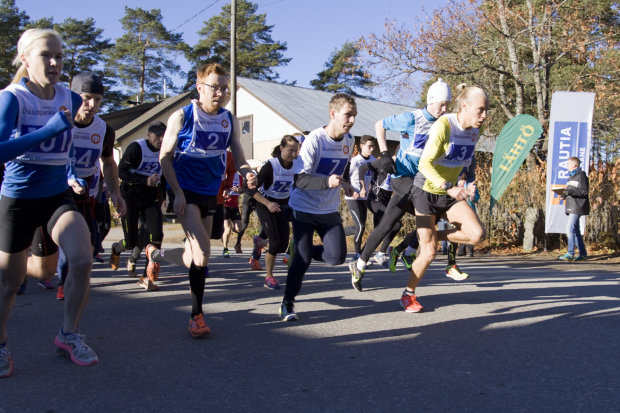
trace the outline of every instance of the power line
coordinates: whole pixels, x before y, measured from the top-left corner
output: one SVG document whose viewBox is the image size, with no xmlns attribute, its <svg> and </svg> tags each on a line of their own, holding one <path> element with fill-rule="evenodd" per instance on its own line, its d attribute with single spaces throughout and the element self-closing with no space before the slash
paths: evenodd
<svg viewBox="0 0 620 413">
<path fill-rule="evenodd" d="M 171 32 L 175 32 L 177 29 L 186 24 L 192 20 L 197 17 L 205 11 L 219 2 L 221 0 L 215 0 L 215 1 L 204 8 L 192 16 L 188 19 L 177 26 L 170 30 Z"/>
</svg>

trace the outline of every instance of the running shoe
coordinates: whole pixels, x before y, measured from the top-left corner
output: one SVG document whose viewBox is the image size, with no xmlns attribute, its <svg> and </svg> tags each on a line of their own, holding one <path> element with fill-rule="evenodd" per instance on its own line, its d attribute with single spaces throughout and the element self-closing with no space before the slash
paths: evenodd
<svg viewBox="0 0 620 413">
<path fill-rule="evenodd" d="M 55 338 L 54 342 L 58 348 L 58 352 L 70 356 L 70 359 L 75 363 L 79 365 L 86 366 L 95 364 L 98 362 L 98 358 L 96 354 L 85 342 L 85 336 L 78 333 L 63 333 L 61 329 Z"/>
<path fill-rule="evenodd" d="M 230 258 L 230 256 L 228 248 L 224 248 L 222 252 L 223 259 L 224 258 Z"/>
<path fill-rule="evenodd" d="M 249 263 L 252 270 L 256 270 L 260 271 L 263 270 L 259 260 L 258 259 L 250 258 Z"/>
<path fill-rule="evenodd" d="M 190 318 L 188 330 L 193 337 L 200 337 L 211 332 L 209 327 L 205 323 L 204 318 L 202 313 L 196 315 L 192 318 Z"/>
<path fill-rule="evenodd" d="M 378 265 L 383 266 L 387 265 L 387 258 L 386 254 L 380 251 L 378 252 L 377 252 L 373 258 L 374 262 L 376 262 Z"/>
<path fill-rule="evenodd" d="M 157 281 L 160 269 L 160 263 L 152 261 L 152 254 L 157 250 L 156 246 L 152 244 L 148 244 L 145 249 L 147 260 L 147 266 L 146 271 L 148 279 L 153 282 Z"/>
<path fill-rule="evenodd" d="M 127 266 L 128 276 L 132 278 L 138 277 L 137 276 L 136 267 L 136 263 L 130 260 L 127 261 Z"/>
<path fill-rule="evenodd" d="M 237 254 L 241 254 L 243 253 L 242 248 L 240 244 L 235 244 L 234 249 L 235 247 L 235 251 Z"/>
<path fill-rule="evenodd" d="M 260 236 L 254 236 L 253 239 L 254 248 L 253 249 L 252 256 L 255 260 L 259 260 L 261 256 L 262 252 L 261 240 Z"/>
<path fill-rule="evenodd" d="M 25 292 L 27 285 L 27 277 L 25 277 L 23 282 L 18 289 L 17 294 L 18 295 L 23 295 Z"/>
<path fill-rule="evenodd" d="M 558 258 L 560 259 L 558 260 L 567 261 L 573 261 L 574 259 L 573 255 L 569 254 L 570 253 L 566 253 Z"/>
<path fill-rule="evenodd" d="M 404 254 L 401 256 L 401 259 L 407 269 L 411 269 L 412 265 L 415 260 L 416 256 L 415 252 L 414 254 L 410 255 Z"/>
<path fill-rule="evenodd" d="M 580 256 L 576 256 L 573 261 L 581 261 L 586 260 L 588 259 L 587 255 L 578 255 Z"/>
<path fill-rule="evenodd" d="M 137 283 L 138 285 L 148 291 L 156 291 L 160 288 L 149 279 L 144 277 L 140 277 L 138 282 Z"/>
<path fill-rule="evenodd" d="M 289 255 L 287 254 L 285 254 L 282 259 L 283 264 L 288 265 L 289 261 Z"/>
<path fill-rule="evenodd" d="M 391 246 L 390 246 L 387 253 L 388 257 L 388 267 L 390 272 L 395 272 L 397 263 L 398 262 L 399 254 L 396 248 Z"/>
<path fill-rule="evenodd" d="M 466 280 L 469 276 L 469 274 L 462 272 L 456 263 L 455 265 L 449 266 L 446 267 L 446 276 L 456 281 L 461 281 Z"/>
<path fill-rule="evenodd" d="M 265 287 L 267 288 L 276 290 L 281 288 L 278 281 L 273 277 L 269 277 L 265 279 L 264 286 Z"/>
<path fill-rule="evenodd" d="M 405 311 L 411 313 L 415 313 L 422 312 L 423 308 L 421 304 L 417 301 L 417 297 L 416 295 L 405 290 L 402 295 L 400 301 L 401 305 Z"/>
<path fill-rule="evenodd" d="M 56 296 L 56 300 L 57 300 L 61 301 L 65 299 L 64 292 L 64 285 L 59 285 L 57 291 Z"/>
<path fill-rule="evenodd" d="M 12 375 L 14 369 L 14 365 L 6 343 L 1 345 L 0 346 L 0 378 L 8 377 Z"/>
<path fill-rule="evenodd" d="M 54 287 L 52 283 L 48 280 L 41 280 L 37 282 L 37 285 L 43 289 L 46 290 L 54 289 Z"/>
<path fill-rule="evenodd" d="M 114 251 L 116 251 L 118 246 L 118 242 L 116 242 L 112 244 L 111 253 L 110 251 L 109 265 L 112 270 L 115 271 L 119 268 L 120 260 L 120 254 L 119 254 Z"/>
<path fill-rule="evenodd" d="M 298 320 L 298 316 L 297 315 L 294 308 L 294 301 L 288 301 L 284 300 L 281 305 L 279 311 L 279 315 L 282 321 L 294 321 Z"/>
<path fill-rule="evenodd" d="M 101 256 L 99 253 L 97 254 L 93 257 L 93 260 L 98 263 L 104 263 L 105 261 Z"/>
<path fill-rule="evenodd" d="M 349 265 L 349 269 L 351 274 L 351 281 L 353 288 L 359 292 L 363 292 L 362 285 L 362 280 L 364 272 L 365 271 L 361 271 L 357 268 L 357 264 L 356 261 L 352 261 Z"/>
</svg>

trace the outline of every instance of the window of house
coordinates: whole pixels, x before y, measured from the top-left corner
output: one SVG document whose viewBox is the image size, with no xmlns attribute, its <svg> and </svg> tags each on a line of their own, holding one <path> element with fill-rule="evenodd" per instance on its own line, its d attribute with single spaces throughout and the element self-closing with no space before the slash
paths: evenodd
<svg viewBox="0 0 620 413">
<path fill-rule="evenodd" d="M 239 117 L 240 129 L 240 138 L 246 159 L 253 159 L 253 118 L 251 114 L 247 116 Z"/>
</svg>

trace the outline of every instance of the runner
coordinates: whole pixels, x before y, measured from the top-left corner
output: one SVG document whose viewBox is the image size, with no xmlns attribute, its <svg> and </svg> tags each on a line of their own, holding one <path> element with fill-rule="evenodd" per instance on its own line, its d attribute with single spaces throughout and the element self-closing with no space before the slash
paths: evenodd
<svg viewBox="0 0 620 413">
<path fill-rule="evenodd" d="M 65 295 L 65 311 L 62 324 L 54 341 L 59 350 L 68 355 L 78 365 L 91 365 L 98 362 L 97 354 L 85 343 L 85 337 L 78 333 L 78 325 L 88 298 L 92 260 L 88 226 L 76 207 L 67 184 L 67 166 L 71 148 L 71 131 L 74 116 L 81 105 L 80 96 L 57 84 L 63 67 L 62 39 L 55 31 L 33 28 L 25 31 L 20 37 L 17 47 L 17 55 L 13 63 L 20 66 L 12 82 L 0 95 L 0 162 L 6 162 L 6 169 L 0 194 L 0 321 L 0 378 L 13 374 L 13 363 L 7 344 L 8 335 L 7 328 L 9 315 L 15 301 L 16 293 L 26 274 L 27 256 L 36 228 L 43 226 L 56 244 L 66 252 L 69 267 Z"/>
<path fill-rule="evenodd" d="M 327 126 L 316 129 L 308 135 L 301 149 L 298 161 L 296 162 L 294 184 L 289 203 L 293 211 L 293 239 L 294 245 L 291 249 L 292 258 L 289 264 L 284 298 L 279 310 L 281 319 L 286 322 L 299 319 L 294 308 L 295 299 L 301 288 L 304 276 L 312 259 L 326 262 L 332 265 L 342 264 L 346 258 L 346 242 L 342 219 L 338 210 L 340 203 L 340 188 L 344 189 L 346 195 L 352 195 L 354 191 L 350 184 L 344 180 L 342 176 L 351 156 L 351 150 L 354 144 L 354 137 L 347 132 L 354 126 L 357 109 L 354 98 L 344 93 L 339 93 L 332 97 L 329 104 L 329 122 Z M 314 231 L 321 239 L 324 245 L 313 245 Z"/>
<path fill-rule="evenodd" d="M 415 289 L 436 256 L 438 241 L 446 239 L 455 243 L 478 244 L 484 237 L 484 230 L 476 214 L 467 203 L 467 198 L 474 195 L 475 185 L 471 185 L 466 189 L 455 184 L 463 169 L 469 165 L 474 155 L 474 149 L 480 135 L 482 126 L 487 116 L 488 98 L 485 91 L 480 88 L 458 85 L 460 93 L 456 101 L 458 112 L 443 116 L 430 128 L 428 140 L 419 163 L 420 169 L 414 180 L 411 197 L 415 208 L 416 222 L 420 245 L 420 251 L 412 265 L 407 286 L 401 297 L 401 306 L 408 312 L 419 312 L 424 310 L 415 294 Z M 435 227 L 438 218 L 445 215 L 454 228 L 444 231 L 437 231 Z"/>
<path fill-rule="evenodd" d="M 347 170 L 345 172 L 345 179 L 347 179 L 355 190 L 354 196 L 345 196 L 345 201 L 348 207 L 355 226 L 354 241 L 354 245 L 355 251 L 354 260 L 358 259 L 360 255 L 362 241 L 365 229 L 368 210 L 368 200 L 366 190 L 361 193 L 360 192 L 364 187 L 368 188 L 372 177 L 372 173 L 366 173 L 360 176 L 360 166 L 376 159 L 372 154 L 376 146 L 376 141 L 374 137 L 367 135 L 363 135 L 360 139 L 359 145 L 360 153 L 352 158 Z M 360 181 L 365 182 L 363 187 Z"/>
<path fill-rule="evenodd" d="M 248 188 L 255 188 L 256 178 L 246 161 L 240 141 L 239 126 L 238 119 L 223 107 L 228 90 L 227 74 L 219 64 L 207 64 L 197 70 L 197 87 L 199 99 L 172 114 L 169 120 L 160 155 L 163 172 L 175 195 L 174 212 L 178 215 L 187 238 L 182 259 L 189 272 L 192 307 L 189 324 L 189 330 L 192 336 L 198 337 L 211 332 L 204 320 L 202 304 L 205 286 L 206 270 L 210 254 L 210 238 L 213 214 L 216 208 L 216 197 L 225 168 L 227 148 L 230 147 L 237 169 L 246 180 Z M 149 258 L 155 260 L 166 260 L 165 255 L 149 245 L 146 250 Z"/>
<path fill-rule="evenodd" d="M 159 248 L 163 238 L 163 216 L 161 208 L 164 197 L 164 191 L 160 182 L 161 174 L 161 167 L 159 161 L 159 152 L 166 126 L 162 121 L 155 121 L 148 126 L 147 139 L 140 139 L 129 144 L 122 155 L 119 165 L 119 173 L 122 180 L 121 187 L 121 192 L 127 206 L 127 212 L 122 218 L 122 223 L 124 239 L 112 244 L 110 256 L 110 266 L 115 272 L 118 268 L 120 263 L 120 254 L 124 251 L 128 250 L 132 251 L 139 243 L 139 222 L 140 218 L 145 223 L 149 233 L 149 244 Z M 160 289 L 155 283 L 158 278 L 158 265 L 149 261 L 147 248 L 147 263 L 142 277 L 139 278 L 138 285 L 150 292 Z"/>
<path fill-rule="evenodd" d="M 109 189 L 112 201 L 121 216 L 125 214 L 125 203 L 120 193 L 118 168 L 114 160 L 113 153 L 115 138 L 115 131 L 102 119 L 97 115 L 104 96 L 104 87 L 100 78 L 92 72 L 83 72 L 78 74 L 72 79 L 71 90 L 82 97 L 82 104 L 79 109 L 74 120 L 75 125 L 72 131 L 75 150 L 75 155 L 73 159 L 76 177 L 86 181 L 89 190 L 82 194 L 72 193 L 73 197 L 89 228 L 91 236 L 91 243 L 94 252 L 99 230 L 95 212 L 96 197 L 99 191 L 100 172 L 99 159 L 101 159 L 104 180 Z M 57 271 L 60 278 L 56 299 L 64 300 L 64 286 L 68 272 L 68 265 L 64 251 L 59 249 Z"/>
<path fill-rule="evenodd" d="M 297 159 L 299 148 L 299 141 L 293 135 L 285 135 L 282 139 L 280 145 L 275 147 L 271 159 L 263 165 L 257 176 L 257 187 L 264 187 L 264 195 L 256 189 L 252 191 L 254 197 L 258 202 L 256 211 L 262 227 L 266 232 L 269 244 L 265 259 L 266 269 L 266 275 L 264 286 L 271 289 L 279 289 L 280 285 L 273 273 L 278 252 L 283 254 L 287 249 L 289 242 L 291 210 L 288 204 L 290 193 L 293 183 L 293 161 Z"/>
<path fill-rule="evenodd" d="M 358 260 L 349 265 L 352 285 L 358 291 L 362 291 L 362 278 L 370 256 L 380 243 L 407 212 L 414 215 L 414 211 L 409 198 L 412 187 L 413 179 L 418 171 L 418 164 L 424 147 L 428 138 L 429 129 L 439 117 L 445 113 L 451 98 L 451 90 L 446 83 L 440 79 L 429 87 L 427 94 L 427 104 L 425 108 L 399 114 L 377 121 L 375 126 L 376 134 L 381 154 L 378 167 L 388 172 L 395 172 L 390 181 L 394 193 L 379 225 L 370 234 Z M 401 144 L 394 164 L 388 152 L 385 130 L 393 130 L 401 132 Z M 468 274 L 460 273 L 453 276 L 447 267 L 447 275 L 457 279 L 466 279 Z M 461 271 L 455 266 L 456 271 Z M 395 252 L 393 248 L 391 255 Z"/>
<path fill-rule="evenodd" d="M 360 166 L 359 176 L 364 176 L 369 172 L 371 176 L 369 187 L 364 186 L 364 191 L 366 191 L 368 199 L 368 208 L 373 215 L 373 229 L 378 227 L 385 213 L 393 192 L 390 182 L 392 176 L 381 168 L 381 159 L 376 159 Z M 372 259 L 380 265 L 386 265 L 388 260 L 390 244 L 403 226 L 400 220 L 395 223 L 390 231 L 381 242 L 379 250 Z M 359 183 L 365 185 L 364 180 Z"/>
<path fill-rule="evenodd" d="M 242 225 L 241 216 L 239 209 L 239 196 L 241 188 L 243 184 L 243 179 L 235 170 L 233 155 L 229 153 L 227 156 L 226 179 L 222 181 L 222 189 L 224 201 L 224 218 L 222 239 L 223 247 L 222 257 L 226 258 L 230 258 L 228 247 L 229 240 L 232 233 L 239 233 Z"/>
</svg>

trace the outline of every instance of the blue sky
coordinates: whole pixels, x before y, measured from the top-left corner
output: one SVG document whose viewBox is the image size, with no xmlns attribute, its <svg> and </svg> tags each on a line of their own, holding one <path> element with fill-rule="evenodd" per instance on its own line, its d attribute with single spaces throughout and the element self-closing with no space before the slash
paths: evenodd
<svg viewBox="0 0 620 413">
<path fill-rule="evenodd" d="M 413 16 L 432 12 L 428 1 L 423 9 L 423 1 L 419 0 L 278 0 L 254 0 L 259 5 L 258 12 L 266 14 L 268 24 L 273 26 L 272 39 L 287 43 L 288 49 L 285 56 L 293 59 L 288 65 L 277 69 L 281 80 L 296 81 L 298 86 L 310 87 L 309 83 L 322 70 L 331 53 L 342 46 L 345 41 L 354 40 L 371 33 L 381 33 L 386 19 L 395 19 L 399 22 L 413 24 Z M 222 6 L 231 0 L 220 0 L 191 20 L 186 21 L 217 0 L 190 1 L 136 0 L 117 1 L 63 0 L 55 1 L 17 0 L 16 5 L 33 19 L 52 17 L 56 23 L 70 17 L 81 19 L 93 17 L 98 28 L 104 29 L 103 35 L 113 41 L 122 34 L 119 20 L 124 14 L 124 6 L 161 10 L 164 25 L 170 30 L 180 25 L 177 31 L 183 33 L 184 40 L 192 47 L 198 40 L 197 32 L 209 18 L 220 13 Z M 181 57 L 183 69 L 188 70 L 188 64 Z M 435 5 L 445 4 L 445 0 L 438 0 Z"/>
</svg>

